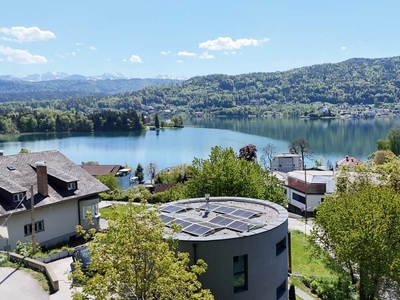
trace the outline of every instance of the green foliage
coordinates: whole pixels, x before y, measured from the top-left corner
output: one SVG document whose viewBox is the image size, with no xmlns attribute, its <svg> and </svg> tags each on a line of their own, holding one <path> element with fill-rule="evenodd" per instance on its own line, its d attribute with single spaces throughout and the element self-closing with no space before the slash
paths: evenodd
<svg viewBox="0 0 400 300">
<path fill-rule="evenodd" d="M 155 126 L 157 129 L 160 128 L 160 123 L 159 118 L 157 113 L 156 112 L 154 119 L 156 120 L 154 122 Z"/>
<path fill-rule="evenodd" d="M 26 148 L 21 148 L 20 152 L 18 153 L 22 153 L 26 154 L 30 153 L 30 150 Z"/>
<path fill-rule="evenodd" d="M 400 154 L 400 129 L 398 128 L 392 128 L 389 132 L 387 138 L 388 142 L 389 140 L 390 150 L 397 156 L 399 156 Z"/>
<path fill-rule="evenodd" d="M 188 170 L 188 181 L 184 184 L 187 188 L 187 197 L 203 197 L 207 192 L 212 196 L 228 196 L 247 197 L 268 200 L 283 205 L 286 203 L 286 197 L 284 196 L 283 189 L 277 180 L 275 176 L 270 175 L 258 164 L 253 163 L 243 159 L 238 159 L 232 148 L 212 147 L 209 159 L 201 159 L 195 158 Z"/>
<path fill-rule="evenodd" d="M 97 175 L 96 178 L 109 188 L 112 191 L 119 189 L 118 184 L 118 178 L 116 177 L 112 174 L 109 174 L 105 175 Z"/>
<path fill-rule="evenodd" d="M 342 276 L 333 278 L 328 278 L 309 276 L 302 276 L 302 283 L 310 289 L 312 293 L 317 295 L 319 299 L 324 300 L 333 300 L 331 299 L 340 300 L 346 300 L 357 299 L 356 293 L 355 293 L 350 281 L 346 278 Z"/>
<path fill-rule="evenodd" d="M 167 234 L 166 229 L 156 210 L 143 209 L 139 213 L 132 204 L 128 204 L 126 210 L 115 216 L 115 221 L 109 221 L 108 232 L 95 234 L 89 245 L 89 250 L 91 257 L 91 268 L 97 272 L 91 274 L 83 273 L 78 262 L 75 267 L 72 277 L 82 285 L 82 289 L 74 291 L 73 299 L 153 299 L 200 299 L 209 300 L 214 299 L 209 290 L 202 289 L 197 277 L 206 271 L 207 265 L 202 259 L 190 266 L 189 254 L 177 252 L 177 241 L 170 238 L 165 238 Z M 169 231 L 169 235 L 174 233 Z"/>
<path fill-rule="evenodd" d="M 381 139 L 377 140 L 377 149 L 380 150 L 390 150 L 390 144 L 389 140 L 385 139 Z"/>
<path fill-rule="evenodd" d="M 181 116 L 179 115 L 174 115 L 171 120 L 173 123 L 175 128 L 176 127 L 182 127 L 183 125 L 183 121 Z"/>
<path fill-rule="evenodd" d="M 397 159 L 396 155 L 391 151 L 389 150 L 379 150 L 374 153 L 374 157 L 373 159 L 375 164 L 377 165 L 381 165 L 391 161 Z"/>
<path fill-rule="evenodd" d="M 170 168 L 168 168 L 164 170 L 158 174 L 157 178 L 160 182 L 158 183 L 169 184 L 182 183 L 184 182 L 186 177 L 188 166 L 185 164 Z"/>
<path fill-rule="evenodd" d="M 344 267 L 349 273 L 353 283 L 359 281 L 359 289 L 360 299 L 372 299 L 377 296 L 380 286 L 387 283 L 385 279 L 390 278 L 396 281 L 400 278 L 400 270 L 398 266 L 400 259 L 400 244 L 396 241 L 400 240 L 400 221 L 398 217 L 400 213 L 400 196 L 397 189 L 399 176 L 393 177 L 389 175 L 394 173 L 400 163 L 396 164 L 392 163 L 379 166 L 378 170 L 385 172 L 386 176 L 381 176 L 381 185 L 379 186 L 373 183 L 374 178 L 368 172 L 342 173 L 337 179 L 337 190 L 333 195 L 326 197 L 325 201 L 320 205 L 311 237 L 314 242 L 321 246 L 324 251 L 331 254 L 337 264 Z"/>
<path fill-rule="evenodd" d="M 33 246 L 32 241 L 23 242 L 19 241 L 16 242 L 16 247 L 15 252 L 18 254 L 23 255 L 23 256 L 32 258 L 34 254 L 33 253 Z M 36 251 L 39 252 L 41 251 L 41 248 L 38 242 L 36 242 Z"/>
</svg>

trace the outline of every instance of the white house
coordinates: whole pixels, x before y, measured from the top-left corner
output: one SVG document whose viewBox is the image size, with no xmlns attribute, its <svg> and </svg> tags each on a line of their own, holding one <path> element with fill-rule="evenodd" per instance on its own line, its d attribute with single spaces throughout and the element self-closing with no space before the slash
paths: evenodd
<svg viewBox="0 0 400 300">
<path fill-rule="evenodd" d="M 289 172 L 286 182 L 286 195 L 289 202 L 288 211 L 303 215 L 306 210 L 308 215 L 313 215 L 314 208 L 324 201 L 326 194 L 332 194 L 336 186 L 335 179 L 335 175 L 334 171 L 327 171 L 303 170 L 301 171 L 295 171 Z"/>
<path fill-rule="evenodd" d="M 99 199 L 98 194 L 107 191 L 107 187 L 58 151 L 45 151 L 33 153 L 0 156 L 0 249 L 14 249 L 17 241 L 25 242 L 31 240 L 33 232 L 36 240 L 41 246 L 48 247 L 76 237 L 75 227 L 80 224 L 86 229 L 93 227 L 99 228 L 100 215 L 98 208 Z M 91 223 L 87 218 L 91 215 Z"/>
</svg>

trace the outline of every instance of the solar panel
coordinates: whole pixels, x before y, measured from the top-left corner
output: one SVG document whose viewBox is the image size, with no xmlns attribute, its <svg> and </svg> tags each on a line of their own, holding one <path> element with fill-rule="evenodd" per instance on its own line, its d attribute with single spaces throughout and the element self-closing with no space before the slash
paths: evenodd
<svg viewBox="0 0 400 300">
<path fill-rule="evenodd" d="M 233 222 L 227 226 L 227 228 L 240 232 L 244 232 L 251 229 L 253 226 L 244 222 L 240 221 L 235 221 Z"/>
<path fill-rule="evenodd" d="M 163 223 L 166 225 L 174 219 L 173 217 L 167 215 L 161 214 L 160 217 Z"/>
<path fill-rule="evenodd" d="M 161 211 L 164 212 L 171 213 L 175 213 L 179 212 L 184 211 L 187 209 L 185 208 L 180 206 L 172 205 L 169 205 L 165 206 L 161 206 Z"/>
<path fill-rule="evenodd" d="M 221 205 L 211 204 L 212 203 L 208 204 L 209 208 L 209 210 L 214 210 L 220 206 Z M 203 210 L 206 210 L 207 208 L 207 204 L 204 204 L 199 207 L 199 208 Z"/>
<path fill-rule="evenodd" d="M 229 214 L 238 209 L 235 208 L 226 206 L 219 206 L 218 208 L 214 209 L 214 211 L 220 213 L 225 214 Z"/>
<path fill-rule="evenodd" d="M 255 212 L 244 210 L 239 209 L 237 210 L 236 210 L 231 213 L 232 215 L 244 218 L 249 218 L 254 216 L 257 215 Z"/>
<path fill-rule="evenodd" d="M 191 234 L 195 236 L 201 236 L 206 234 L 207 233 L 212 231 L 212 228 L 205 226 L 197 224 L 192 224 L 192 225 L 182 230 L 185 232 Z"/>
<path fill-rule="evenodd" d="M 175 219 L 174 222 L 182 226 L 182 230 L 183 229 L 192 225 L 194 224 L 192 223 L 182 219 Z"/>
<path fill-rule="evenodd" d="M 208 221 L 211 223 L 217 224 L 222 226 L 225 227 L 231 223 L 235 221 L 232 219 L 221 216 L 218 216 Z"/>
</svg>

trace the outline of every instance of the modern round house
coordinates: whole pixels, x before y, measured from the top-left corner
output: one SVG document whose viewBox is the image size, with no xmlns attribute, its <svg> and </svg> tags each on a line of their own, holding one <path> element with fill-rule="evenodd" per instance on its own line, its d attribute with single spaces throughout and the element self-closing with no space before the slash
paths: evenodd
<svg viewBox="0 0 400 300">
<path fill-rule="evenodd" d="M 208 265 L 207 272 L 199 277 L 204 288 L 209 288 L 215 297 L 220 300 L 256 299 L 287 299 L 288 258 L 287 243 L 288 221 L 288 214 L 285 208 L 269 201 L 246 198 L 232 197 L 211 197 L 207 194 L 204 198 L 186 199 L 168 203 L 161 206 L 161 218 L 167 227 L 171 226 L 174 222 L 181 225 L 182 230 L 178 235 L 180 252 L 189 252 L 192 262 L 202 258 Z"/>
</svg>

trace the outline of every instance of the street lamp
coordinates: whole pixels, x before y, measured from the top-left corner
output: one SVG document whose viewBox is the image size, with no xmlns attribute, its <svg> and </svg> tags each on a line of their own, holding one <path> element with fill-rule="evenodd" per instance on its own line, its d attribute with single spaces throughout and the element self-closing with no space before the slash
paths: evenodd
<svg viewBox="0 0 400 300">
<path fill-rule="evenodd" d="M 208 193 L 205 194 L 206 206 L 205 214 L 206 216 L 208 215 L 210 211 L 209 206 L 210 194 Z"/>
</svg>

